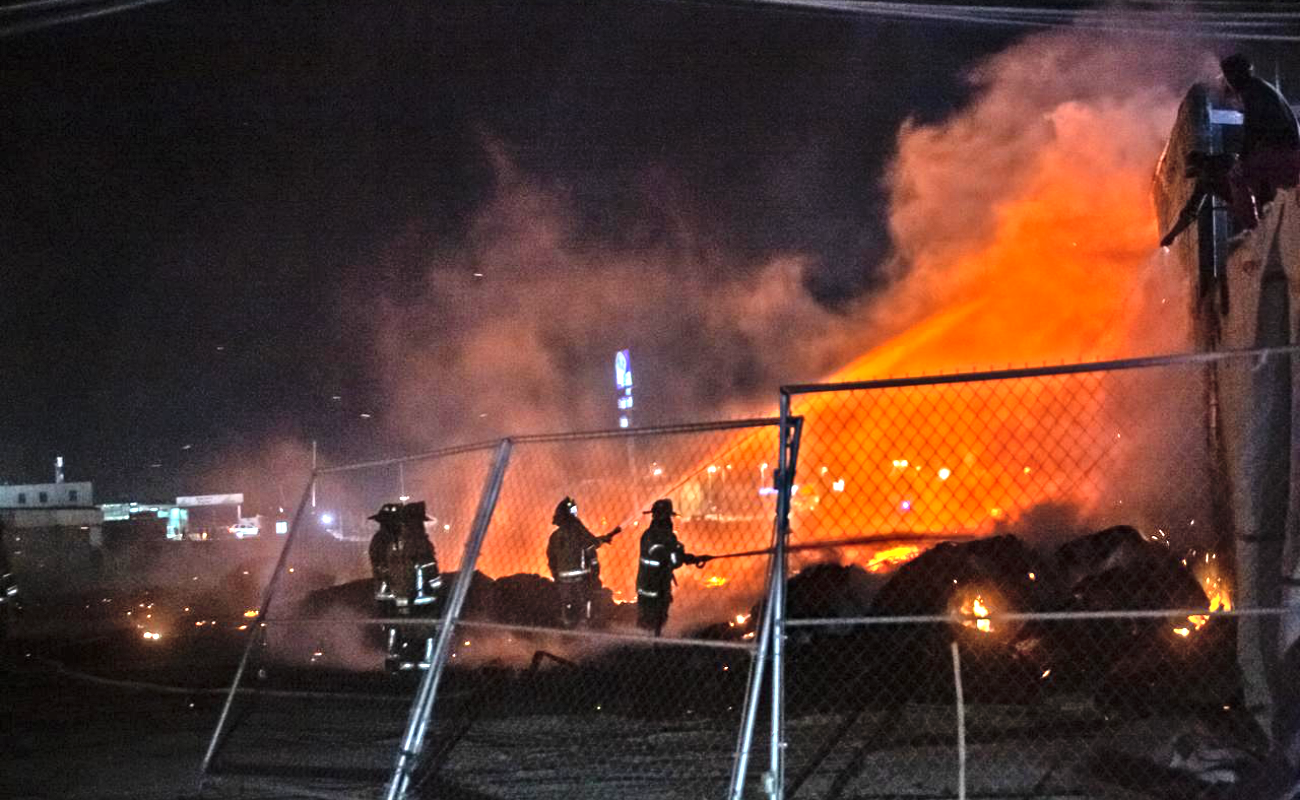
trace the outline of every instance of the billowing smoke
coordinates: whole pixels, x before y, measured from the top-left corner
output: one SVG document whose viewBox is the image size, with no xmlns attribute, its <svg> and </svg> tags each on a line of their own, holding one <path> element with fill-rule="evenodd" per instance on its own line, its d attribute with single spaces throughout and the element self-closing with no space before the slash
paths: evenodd
<svg viewBox="0 0 1300 800">
<path fill-rule="evenodd" d="M 951 117 L 934 124 L 904 123 L 886 182 L 893 250 L 872 267 L 891 279 L 887 289 L 833 314 L 804 291 L 812 254 L 776 253 L 761 263 L 741 263 L 702 237 L 681 214 L 670 231 L 633 250 L 583 237 L 566 191 L 522 172 L 493 145 L 496 191 L 476 216 L 466 244 L 431 256 L 422 287 L 382 302 L 377 351 L 389 389 L 390 417 L 404 440 L 421 447 L 511 433 L 606 427 L 613 422 L 609 368 L 613 350 L 631 346 L 655 415 L 640 422 L 714 418 L 769 409 L 778 383 L 824 377 L 844 380 L 1175 351 L 1188 348 L 1189 277 L 1160 254 L 1151 189 L 1153 169 L 1186 87 L 1214 75 L 1214 57 L 1197 49 L 1067 31 L 1030 37 L 973 69 L 971 101 Z M 1118 445 L 1066 436 L 1077 447 L 1027 481 L 1018 506 L 1060 510 L 1022 519 L 1052 519 L 1053 537 L 1103 523 L 1128 522 L 1148 527 L 1190 516 L 1166 468 L 1196 446 L 1195 394 L 1178 381 L 1099 389 L 1092 402 L 1123 405 L 1130 435 Z M 880 420 L 839 416 L 839 435 L 805 435 L 802 464 L 846 465 L 899 456 L 866 447 Z M 863 511 L 879 493 L 867 482 L 843 490 L 841 517 L 805 515 L 802 535 L 831 538 L 885 529 Z M 966 467 L 994 470 L 987 426 L 944 432 L 943 473 L 958 486 Z M 966 493 L 970 515 L 953 517 L 982 530 L 1008 529 L 1002 501 Z M 922 521 L 924 505 L 907 500 L 901 507 L 917 514 L 890 522 L 895 528 L 945 532 Z M 1095 425 L 1082 405 L 1073 424 Z M 1053 414 L 1030 404 L 1017 414 Z M 1067 471 L 1093 469 L 1085 481 Z M 646 203 L 672 204 L 650 193 Z"/>
<path fill-rule="evenodd" d="M 499 145 L 488 146 L 497 176 L 495 193 L 478 213 L 464 247 L 430 255 L 425 284 L 410 295 L 383 303 L 377 349 L 389 384 L 392 415 L 406 440 L 423 446 L 508 433 L 609 426 L 614 418 L 608 391 L 612 351 L 631 346 L 655 420 L 718 418 L 738 409 L 769 406 L 777 383 L 821 377 L 852 360 L 836 377 L 861 377 L 1160 350 L 1181 344 L 1186 308 L 1177 271 L 1153 259 L 1156 235 L 1149 179 L 1183 90 L 1195 79 L 1212 74 L 1213 58 L 1187 49 L 1069 33 L 1031 37 L 971 71 L 975 95 L 965 109 L 938 124 L 905 123 L 887 182 L 893 250 L 872 267 L 895 278 L 892 289 L 838 315 L 822 308 L 803 289 L 812 254 L 775 254 L 761 263 L 741 263 L 702 238 L 683 215 L 662 211 L 672 201 L 648 188 L 642 201 L 675 227 L 633 251 L 582 238 L 566 191 L 516 169 Z M 1159 320 L 1149 315 L 1142 303 L 1153 294 L 1170 299 Z"/>
<path fill-rule="evenodd" d="M 775 255 L 760 264 L 739 263 L 698 238 L 686 220 L 643 250 L 619 250 L 580 238 L 566 194 L 519 173 L 495 148 L 496 194 L 478 214 L 465 249 L 433 257 L 423 289 L 416 298 L 392 298 L 383 308 L 378 350 L 390 387 L 391 410 L 408 442 L 466 441 L 499 434 L 611 427 L 614 422 L 612 378 L 613 351 L 630 346 L 639 378 L 638 401 L 653 408 L 654 421 L 724 418 L 739 404 L 770 401 L 773 386 L 788 375 L 817 376 L 840 364 L 855 345 L 852 322 L 820 307 L 802 287 L 809 259 L 798 254 Z"/>
<path fill-rule="evenodd" d="M 863 377 L 1132 354 L 1186 346 L 1185 276 L 1156 258 L 1156 230 L 1150 178 L 1181 98 L 1190 83 L 1213 74 L 1213 58 L 1174 47 L 1070 33 L 1031 37 L 979 66 L 971 75 L 978 92 L 966 109 L 937 125 L 906 124 L 900 132 L 898 154 L 890 174 L 890 223 L 895 252 L 888 268 L 903 276 L 892 292 L 866 309 L 881 330 L 895 336 L 867 342 L 879 346 L 837 375 Z M 1151 299 L 1162 312 L 1158 319 L 1149 315 Z"/>
<path fill-rule="evenodd" d="M 890 178 L 890 225 L 896 251 L 889 267 L 903 277 L 866 309 L 880 334 L 862 356 L 834 374 L 840 380 L 1177 352 L 1190 349 L 1190 275 L 1160 252 L 1150 180 L 1182 96 L 1194 81 L 1212 79 L 1217 69 L 1212 55 L 1194 49 L 1073 33 L 1029 37 L 971 72 L 977 94 L 965 110 L 936 125 L 905 124 Z M 1004 506 L 1075 506 L 1078 529 L 1125 522 L 1146 528 L 1193 528 L 1205 476 L 1188 466 L 1204 438 L 1197 373 L 1172 370 L 1085 381 L 1049 402 L 1050 387 L 1022 385 L 1014 402 L 991 394 L 965 408 L 937 390 L 929 397 L 934 414 L 911 417 L 914 441 L 944 440 L 944 464 L 910 460 L 909 469 L 953 468 L 953 481 L 972 470 L 1017 477 L 1017 488 L 1000 497 L 972 480 L 966 525 L 1007 528 Z M 927 497 L 950 512 L 953 491 L 943 486 Z M 832 464 L 841 452 L 809 453 Z M 997 446 L 1028 435 L 1025 448 Z M 908 500 L 907 506 L 923 515 L 926 504 Z"/>
</svg>

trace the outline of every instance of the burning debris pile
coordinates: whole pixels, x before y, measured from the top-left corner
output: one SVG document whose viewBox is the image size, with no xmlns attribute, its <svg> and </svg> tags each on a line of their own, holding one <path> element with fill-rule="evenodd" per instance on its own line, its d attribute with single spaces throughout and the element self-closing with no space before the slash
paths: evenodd
<svg viewBox="0 0 1300 800">
<path fill-rule="evenodd" d="M 791 617 L 822 618 L 863 615 L 880 618 L 882 623 L 841 628 L 795 628 L 792 650 L 795 702 L 814 709 L 851 686 L 864 694 L 864 702 L 949 697 L 952 691 L 951 641 L 960 643 L 967 696 L 977 700 L 1027 701 L 1047 691 L 1083 691 L 1106 707 L 1139 710 L 1150 706 L 1218 708 L 1235 702 L 1231 623 L 1199 614 L 1188 617 L 1110 618 L 1104 612 L 1231 608 L 1227 588 L 1217 570 L 1218 557 L 1196 551 L 1177 557 L 1163 539 L 1149 540 L 1133 527 L 1117 526 L 1067 542 L 1050 557 L 1039 556 L 1019 538 L 1007 534 L 960 544 L 940 544 L 895 570 L 867 606 L 846 615 L 844 600 L 867 575 L 860 568 L 817 565 L 790 580 Z M 999 615 L 1035 612 L 1101 612 L 1093 618 L 1065 621 L 999 619 Z M 956 623 L 914 624 L 907 618 L 939 615 L 964 617 Z"/>
<path fill-rule="evenodd" d="M 1195 550 L 1180 558 L 1162 538 L 1148 539 L 1133 527 L 1117 526 L 1071 540 L 1047 556 L 1038 553 L 1017 536 L 1007 535 L 934 546 L 889 572 L 872 571 L 855 564 L 815 563 L 799 571 L 788 583 L 787 610 L 789 619 L 880 618 L 880 624 L 789 628 L 793 708 L 808 710 L 842 699 L 846 690 L 864 702 L 950 697 L 952 689 L 950 642 L 960 643 L 968 696 L 975 700 L 1026 702 L 1051 691 L 1087 692 L 1106 707 L 1133 709 L 1150 703 L 1216 707 L 1235 702 L 1231 624 L 1205 614 L 1115 619 L 1104 615 L 1069 622 L 1004 619 L 1001 615 L 1028 612 L 1094 612 L 1231 608 L 1227 588 L 1217 570 L 1218 557 Z M 517 574 L 495 579 L 475 571 L 462 619 L 515 626 L 531 630 L 473 632 L 473 643 L 458 644 L 456 664 L 471 669 L 491 665 L 517 671 L 529 664 L 529 654 L 546 651 L 556 656 L 541 665 L 531 663 L 529 680 L 589 682 L 605 675 L 612 687 L 647 658 L 645 645 L 604 644 L 596 647 L 531 629 L 561 628 L 560 599 L 553 581 L 535 574 Z M 373 584 L 359 580 L 306 594 L 295 613 L 310 617 L 345 615 L 358 621 L 374 616 Z M 706 641 L 753 639 L 758 604 L 689 626 L 686 636 Z M 742 666 L 714 655 L 657 659 L 655 669 L 663 673 L 698 673 L 727 683 Z M 634 605 L 609 601 L 597 616 L 610 631 L 631 632 Z M 383 645 L 378 626 L 365 625 L 363 635 L 378 665 Z M 915 624 L 916 616 L 962 617 L 959 621 Z M 612 688 L 602 707 L 622 705 Z"/>
</svg>

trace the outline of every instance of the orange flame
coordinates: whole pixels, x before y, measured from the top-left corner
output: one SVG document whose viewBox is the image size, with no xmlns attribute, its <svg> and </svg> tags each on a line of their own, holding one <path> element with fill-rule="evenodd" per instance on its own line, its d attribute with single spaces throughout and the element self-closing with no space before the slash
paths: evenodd
<svg viewBox="0 0 1300 800">
<path fill-rule="evenodd" d="M 880 550 L 873 553 L 865 566 L 866 571 L 877 573 L 887 571 L 914 558 L 922 551 L 923 547 L 912 545 L 901 545 Z"/>
<path fill-rule="evenodd" d="M 963 615 L 976 617 L 973 619 L 967 619 L 962 622 L 963 626 L 975 629 L 982 633 L 991 633 L 995 630 L 989 618 L 990 610 L 982 595 L 976 594 L 966 599 L 961 606 L 960 610 Z"/>
</svg>

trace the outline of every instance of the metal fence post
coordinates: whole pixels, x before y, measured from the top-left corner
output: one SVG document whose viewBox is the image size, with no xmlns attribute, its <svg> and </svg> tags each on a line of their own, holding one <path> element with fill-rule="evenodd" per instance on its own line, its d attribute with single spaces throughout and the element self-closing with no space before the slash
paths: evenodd
<svg viewBox="0 0 1300 800">
<path fill-rule="evenodd" d="M 957 734 L 958 774 L 957 778 L 958 792 L 958 800 L 966 800 L 966 764 L 967 760 L 966 743 L 966 728 L 964 698 L 959 645 L 955 638 L 951 644 L 952 661 L 954 678 Z"/>
<path fill-rule="evenodd" d="M 776 574 L 772 599 L 771 622 L 772 691 L 770 745 L 770 766 L 767 776 L 769 796 L 774 800 L 780 800 L 784 797 L 785 735 L 784 702 L 785 697 L 784 674 L 784 654 L 786 595 L 788 559 L 789 516 L 803 419 L 791 417 L 791 394 L 783 388 L 781 394 L 781 417 L 782 447 L 778 466 L 776 536 L 774 559 Z"/>
<path fill-rule="evenodd" d="M 317 477 L 317 471 L 313 469 L 288 530 L 278 558 L 267 584 L 255 619 L 251 623 L 252 633 L 245 648 L 228 692 L 220 715 L 200 767 L 199 782 L 201 787 L 204 777 L 208 774 L 220 741 L 226 722 L 253 648 L 262 637 L 263 625 L 268 610 L 275 593 L 297 533 L 301 526 L 301 521 L 310 501 L 314 500 Z"/>
<path fill-rule="evenodd" d="M 470 587 L 481 546 L 495 509 L 512 449 L 511 439 L 504 439 L 500 443 L 478 507 L 459 567 L 457 580 L 440 625 L 437 640 L 429 666 L 422 678 L 396 760 L 393 773 L 385 793 L 385 800 L 401 800 L 405 797 L 422 749 L 436 698 L 438 685 L 450 653 L 455 627 Z"/>
<path fill-rule="evenodd" d="M 751 669 L 746 691 L 746 702 L 743 710 L 738 742 L 728 794 L 729 800 L 739 800 L 743 797 L 745 776 L 747 772 L 755 724 L 761 699 L 761 689 L 764 677 L 765 667 L 770 651 L 773 598 L 776 581 L 780 579 L 774 556 L 769 563 L 761 618 L 758 622 L 758 638 L 751 665 Z M 774 531 L 779 529 L 774 521 Z"/>
</svg>

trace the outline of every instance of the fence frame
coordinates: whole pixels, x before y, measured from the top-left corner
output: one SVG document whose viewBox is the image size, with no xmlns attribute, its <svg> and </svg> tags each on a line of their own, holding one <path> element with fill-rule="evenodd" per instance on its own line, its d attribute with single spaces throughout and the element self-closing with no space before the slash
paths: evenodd
<svg viewBox="0 0 1300 800">
<path fill-rule="evenodd" d="M 301 526 L 302 518 L 314 494 L 319 471 L 313 468 L 288 529 L 277 560 L 263 593 L 256 616 L 251 624 L 252 632 L 245 647 L 200 766 L 198 783 L 200 791 L 208 775 L 220 743 L 222 734 L 253 649 L 264 634 L 266 614 L 273 599 L 290 552 L 291 547 Z"/>
<path fill-rule="evenodd" d="M 385 793 L 386 800 L 399 800 L 404 797 L 422 750 L 430 721 L 439 683 L 451 651 L 452 636 L 471 584 L 480 549 L 496 505 L 512 449 L 512 441 L 507 437 L 498 444 L 488 478 L 483 490 L 459 567 L 453 592 L 442 618 L 429 667 L 424 673 L 411 708 L 408 724 L 396 757 L 393 773 Z"/>
<path fill-rule="evenodd" d="M 464 444 L 411 455 L 354 462 L 326 467 L 313 466 L 268 582 L 263 591 L 256 618 L 249 624 L 253 629 L 236 670 L 200 766 L 197 788 L 201 791 L 215 761 L 236 695 L 243 693 L 257 694 L 260 690 L 240 688 L 253 649 L 264 635 L 268 610 L 277 593 L 282 574 L 320 477 L 372 468 L 396 466 L 481 451 L 494 450 L 458 570 L 458 575 L 473 575 L 505 481 L 515 445 L 592 441 L 733 430 L 777 428 L 783 441 L 780 465 L 773 475 L 779 505 L 782 495 L 779 488 L 793 479 L 792 452 L 797 452 L 800 419 L 792 423 L 775 416 L 630 428 L 534 434 Z M 453 638 L 472 581 L 458 578 L 443 616 L 437 620 L 371 619 L 365 621 L 430 627 L 438 630 L 428 669 L 424 671 L 410 707 L 408 719 L 383 796 L 387 800 L 406 800 L 434 712 L 440 681 L 451 654 Z M 761 688 L 764 659 L 761 642 L 748 644 L 657 639 L 657 644 L 703 646 L 751 652 L 746 701 L 738 738 L 747 754 Z M 775 623 L 770 596 L 779 576 L 774 555 L 760 599 L 765 603 L 760 629 L 770 648 Z M 555 633 L 606 638 L 638 638 L 605 633 L 578 632 L 556 629 Z M 290 625 L 329 620 L 273 619 Z M 773 550 L 784 547 L 783 538 L 774 531 Z M 743 768 L 738 773 L 743 790 Z M 750 714 L 746 730 L 744 714 Z M 489 623 L 465 623 L 480 626 Z"/>
<path fill-rule="evenodd" d="M 1066 364 L 827 383 L 786 384 L 778 388 L 782 431 L 803 418 L 792 415 L 793 396 L 927 386 L 985 383 L 998 381 L 1177 366 L 1205 365 L 1253 359 L 1256 370 L 1273 358 L 1300 356 L 1300 344 L 1246 349 L 1183 353 Z M 776 615 L 770 656 L 773 661 L 771 695 L 773 727 L 771 734 L 771 765 L 764 788 L 769 800 L 785 800 L 784 769 L 786 743 L 783 682 L 785 650 L 782 646 L 787 626 L 807 628 L 828 625 L 960 622 L 974 617 L 969 615 L 790 620 L 784 619 L 784 593 L 790 576 L 784 566 L 794 474 L 792 466 L 788 480 L 777 480 L 778 500 L 775 527 L 783 567 L 770 589 L 768 604 Z M 1178 609 L 1141 612 L 1109 612 L 1026 614 L 997 614 L 1000 619 L 1067 619 L 1178 615 Z M 1255 608 L 1211 613 L 1203 609 L 1186 610 L 1188 614 L 1250 618 L 1275 616 L 1294 617 L 1300 625 L 1300 609 L 1283 607 L 1276 609 Z M 965 751 L 964 730 L 959 730 L 958 790 L 965 795 Z M 958 699 L 962 695 L 959 652 L 953 649 L 954 684 Z M 741 800 L 743 793 L 743 774 L 740 782 L 734 781 L 728 800 Z M 787 458 L 783 440 L 781 459 Z M 965 709 L 958 709 L 960 729 L 961 717 Z"/>
</svg>

